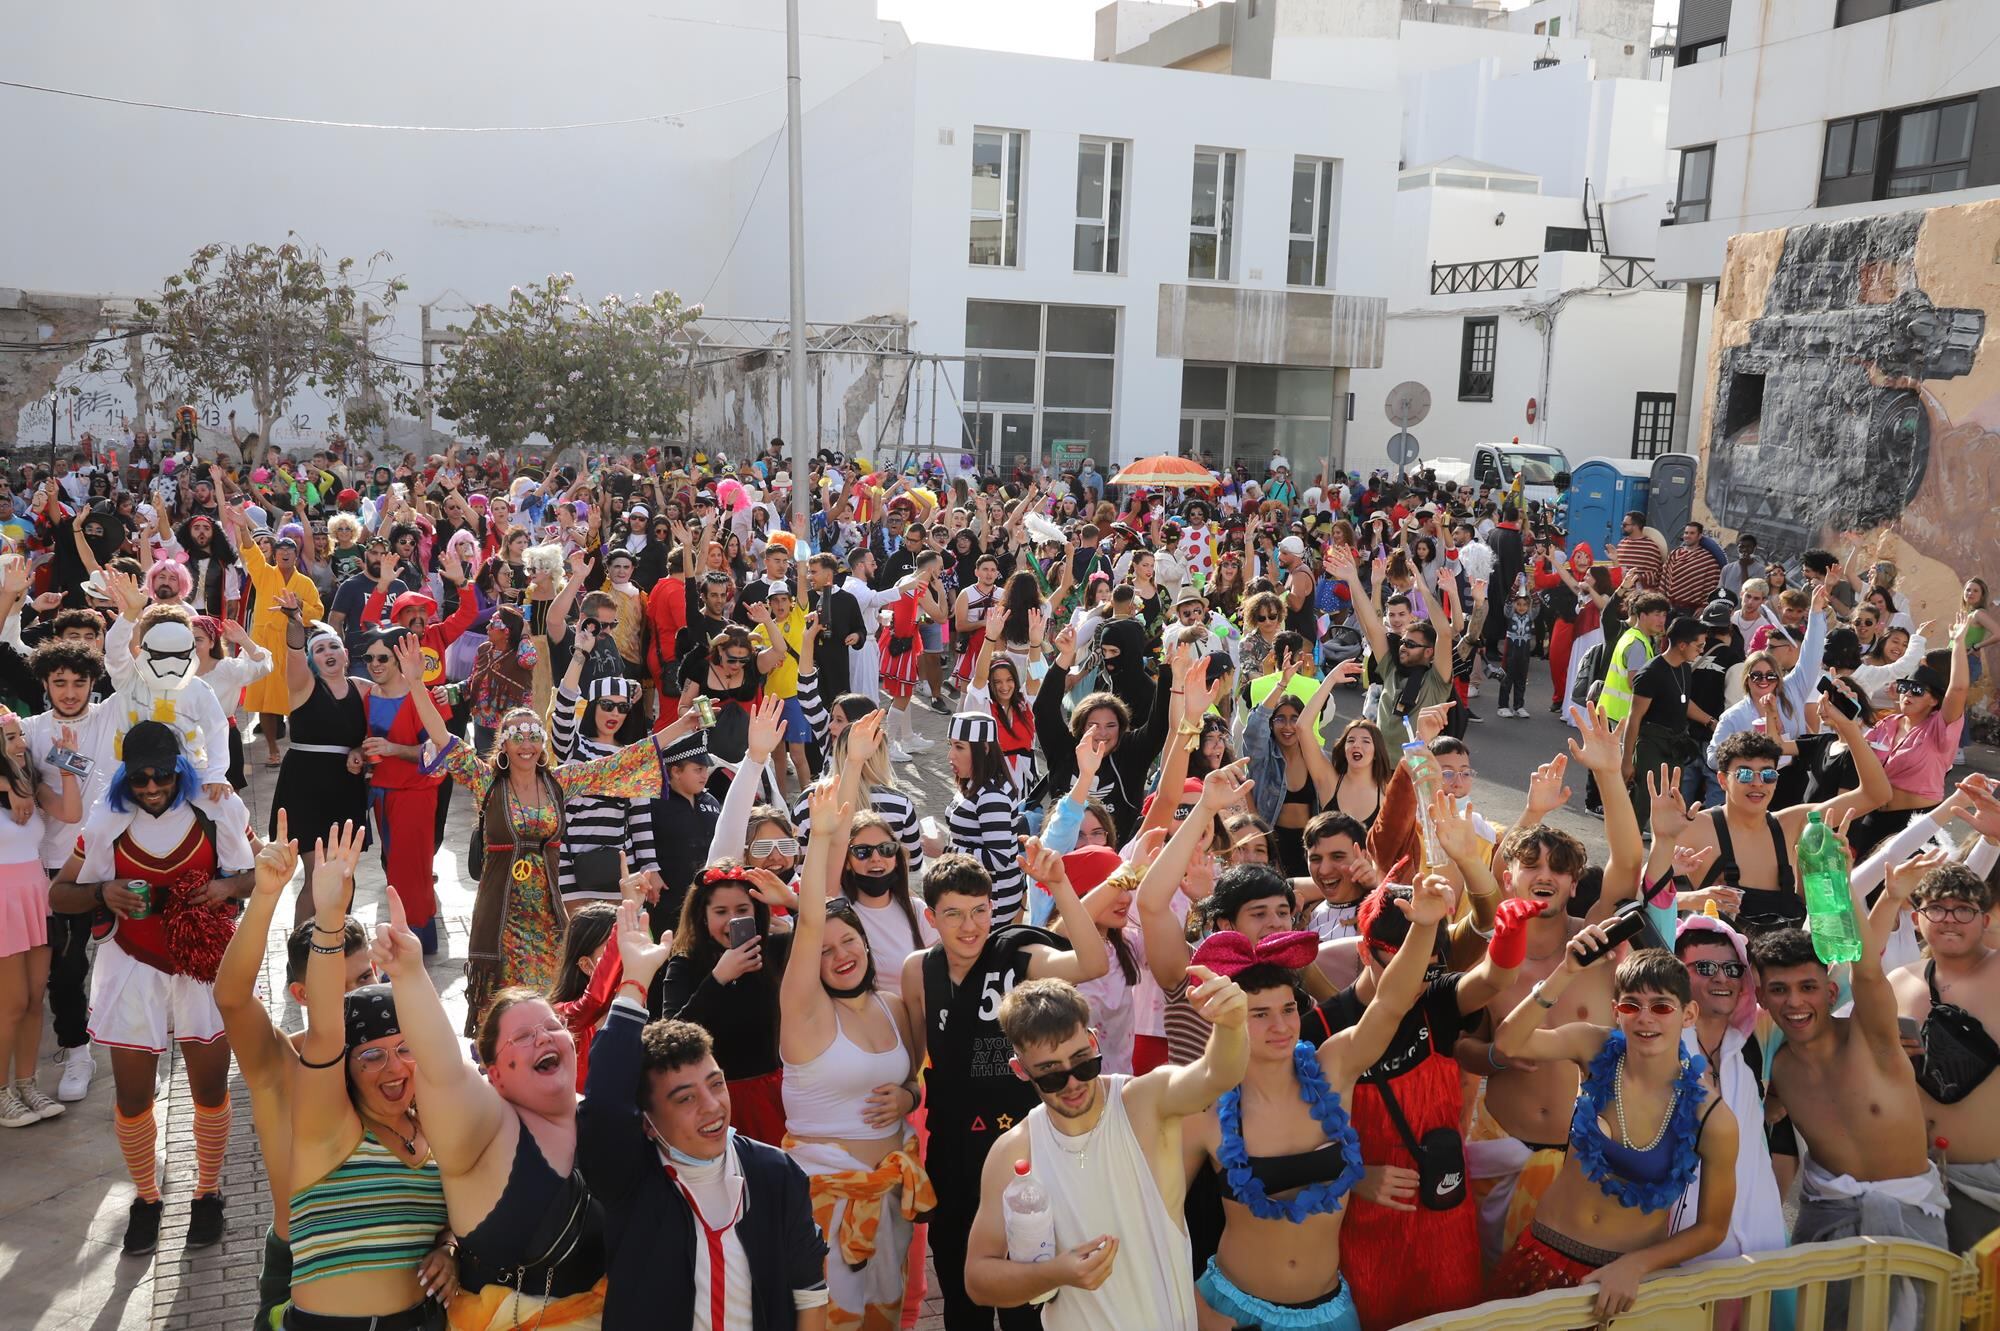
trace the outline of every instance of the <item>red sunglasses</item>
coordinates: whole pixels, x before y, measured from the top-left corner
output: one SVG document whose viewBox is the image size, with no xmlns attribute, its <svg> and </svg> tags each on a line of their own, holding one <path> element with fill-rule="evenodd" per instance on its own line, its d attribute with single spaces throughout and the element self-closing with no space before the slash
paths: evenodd
<svg viewBox="0 0 2000 1331">
<path fill-rule="evenodd" d="M 1656 1017 L 1668 1017 L 1678 1014 L 1681 1010 L 1680 1005 L 1670 1000 L 1656 999 L 1644 1004 L 1637 1001 L 1627 999 L 1614 1002 L 1614 1011 L 1621 1016 L 1636 1016 L 1643 1010 L 1648 1010 Z"/>
</svg>

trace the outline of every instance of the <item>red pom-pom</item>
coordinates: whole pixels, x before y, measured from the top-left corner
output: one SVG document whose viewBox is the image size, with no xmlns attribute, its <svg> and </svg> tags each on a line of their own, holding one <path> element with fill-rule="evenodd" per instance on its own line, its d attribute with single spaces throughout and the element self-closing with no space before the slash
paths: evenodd
<svg viewBox="0 0 2000 1331">
<path fill-rule="evenodd" d="M 161 916 L 170 950 L 181 972 L 204 983 L 214 983 L 225 950 L 235 931 L 233 912 L 227 903 L 194 905 L 191 898 L 209 884 L 213 875 L 203 871 L 191 871 L 182 875 L 171 884 L 161 908 Z"/>
</svg>

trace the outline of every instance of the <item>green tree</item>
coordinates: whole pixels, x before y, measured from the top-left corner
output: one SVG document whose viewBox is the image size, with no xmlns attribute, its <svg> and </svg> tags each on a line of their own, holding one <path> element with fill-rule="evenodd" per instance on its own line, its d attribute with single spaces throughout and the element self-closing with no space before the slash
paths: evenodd
<svg viewBox="0 0 2000 1331">
<path fill-rule="evenodd" d="M 677 334 L 700 313 L 700 306 L 686 307 L 672 291 L 626 300 L 611 294 L 592 306 L 573 297 L 574 278 L 566 272 L 512 291 L 505 303 L 478 305 L 466 326 L 454 328 L 463 341 L 447 354 L 436 399 L 437 414 L 497 448 L 512 448 L 538 432 L 558 450 L 572 446 L 611 446 L 671 436 L 686 406 L 681 381 L 686 351 Z"/>
<path fill-rule="evenodd" d="M 197 250 L 184 269 L 165 278 L 158 301 L 139 301 L 139 313 L 153 325 L 145 353 L 144 378 L 173 401 L 224 401 L 248 394 L 256 411 L 264 443 L 299 391 L 314 389 L 335 405 L 328 425 L 357 436 L 386 424 L 389 412 L 408 403 L 408 380 L 399 367 L 368 351 L 368 337 L 384 321 L 407 284 L 399 277 L 377 275 L 391 257 L 380 251 L 362 263 L 350 257 L 330 262 L 325 252 L 289 233 L 283 244 L 234 247 L 214 243 Z"/>
</svg>

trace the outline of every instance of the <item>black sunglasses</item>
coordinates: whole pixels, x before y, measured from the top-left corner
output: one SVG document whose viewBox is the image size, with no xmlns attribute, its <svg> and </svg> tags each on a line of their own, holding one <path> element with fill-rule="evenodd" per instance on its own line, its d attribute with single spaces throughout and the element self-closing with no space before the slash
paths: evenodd
<svg viewBox="0 0 2000 1331">
<path fill-rule="evenodd" d="M 629 700 L 608 698 L 604 698 L 597 701 L 597 705 L 600 711 L 618 714 L 629 714 L 633 705 Z"/>
<path fill-rule="evenodd" d="M 365 662 L 372 664 L 388 664 L 394 659 L 390 654 L 376 653 L 366 653 L 363 658 Z"/>
<path fill-rule="evenodd" d="M 178 772 L 171 769 L 137 769 L 128 771 L 129 784 L 135 789 L 146 787 L 168 786 L 176 783 L 178 779 Z"/>
<path fill-rule="evenodd" d="M 1068 1086 L 1072 1078 L 1081 1083 L 1088 1083 L 1097 1079 L 1102 1070 L 1103 1058 L 1101 1054 L 1095 1054 L 1066 1068 L 1038 1074 L 1032 1074 L 1029 1079 L 1043 1094 L 1059 1094 Z"/>
<path fill-rule="evenodd" d="M 877 857 L 887 860 L 893 860 L 897 857 L 898 843 L 886 842 L 887 843 L 850 845 L 848 852 L 853 859 L 864 863 Z"/>
<path fill-rule="evenodd" d="M 1747 972 L 1747 967 L 1744 963 L 1735 961 L 1697 960 L 1686 963 L 1691 971 L 1706 978 L 1711 978 L 1719 974 L 1732 979 L 1742 978 Z"/>
</svg>

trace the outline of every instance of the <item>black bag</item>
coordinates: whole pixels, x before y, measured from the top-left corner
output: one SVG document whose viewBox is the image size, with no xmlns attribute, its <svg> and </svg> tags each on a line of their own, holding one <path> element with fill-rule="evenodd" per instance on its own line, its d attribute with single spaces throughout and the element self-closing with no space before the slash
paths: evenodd
<svg viewBox="0 0 2000 1331">
<path fill-rule="evenodd" d="M 1582 659 L 1576 670 L 1576 682 L 1570 697 L 1571 702 L 1582 707 L 1588 707 L 1591 701 L 1590 694 L 1591 686 L 1605 676 L 1609 643 L 1601 642 L 1592 646 Z"/>
<path fill-rule="evenodd" d="M 578 853 L 568 858 L 575 892 L 613 893 L 618 890 L 621 873 L 621 852 L 615 848 L 596 848 Z"/>
<path fill-rule="evenodd" d="M 1469 1192 L 1464 1142 L 1456 1127 L 1440 1127 L 1427 1132 L 1421 1140 L 1417 1139 L 1400 1108 L 1392 1089 L 1392 1079 L 1384 1078 L 1376 1082 L 1393 1123 L 1415 1161 L 1419 1180 L 1419 1206 L 1432 1211 L 1449 1211 L 1465 1201 Z"/>
<path fill-rule="evenodd" d="M 888 651 L 891 656 L 900 656 L 909 652 L 915 644 L 916 639 L 912 636 L 890 636 L 888 643 Z"/>
</svg>

